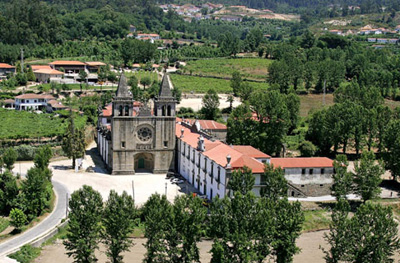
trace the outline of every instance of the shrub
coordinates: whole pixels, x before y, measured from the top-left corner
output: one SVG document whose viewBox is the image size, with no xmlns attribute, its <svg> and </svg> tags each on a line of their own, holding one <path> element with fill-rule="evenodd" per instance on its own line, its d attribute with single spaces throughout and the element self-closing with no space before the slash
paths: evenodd
<svg viewBox="0 0 400 263">
<path fill-rule="evenodd" d="M 314 156 L 317 149 L 315 145 L 312 142 L 305 140 L 299 145 L 298 149 L 303 157 L 310 157 Z"/>
<path fill-rule="evenodd" d="M 21 210 L 17 208 L 13 208 L 11 211 L 9 216 L 11 220 L 10 223 L 13 226 L 17 229 L 21 229 L 21 227 L 25 225 L 27 221 L 27 217 L 26 216 Z"/>
<path fill-rule="evenodd" d="M 16 260 L 21 263 L 29 263 L 31 262 L 40 255 L 41 248 L 36 248 L 31 245 L 23 245 L 20 250 L 8 256 L 11 258 Z"/>
</svg>

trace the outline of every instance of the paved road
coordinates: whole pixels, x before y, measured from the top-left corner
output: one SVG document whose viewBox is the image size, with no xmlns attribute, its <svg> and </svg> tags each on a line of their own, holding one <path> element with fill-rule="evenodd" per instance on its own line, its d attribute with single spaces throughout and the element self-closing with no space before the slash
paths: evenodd
<svg viewBox="0 0 400 263">
<path fill-rule="evenodd" d="M 2 257 L 13 252 L 22 246 L 40 237 L 51 230 L 59 224 L 66 214 L 66 200 L 68 191 L 66 187 L 60 183 L 53 180 L 53 188 L 57 196 L 57 202 L 55 206 L 54 211 L 44 220 L 34 227 L 20 235 L 3 243 L 0 243 L 0 262 L 2 262 Z"/>
</svg>

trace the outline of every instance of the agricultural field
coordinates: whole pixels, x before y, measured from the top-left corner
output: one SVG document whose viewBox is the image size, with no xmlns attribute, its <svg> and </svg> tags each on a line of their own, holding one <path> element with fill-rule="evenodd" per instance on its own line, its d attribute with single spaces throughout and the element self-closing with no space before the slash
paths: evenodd
<svg viewBox="0 0 400 263">
<path fill-rule="evenodd" d="M 23 111 L 0 109 L 0 118 L 2 121 L 2 125 L 0 131 L 0 139 L 21 139 L 26 138 L 49 137 L 64 135 L 64 131 L 67 126 L 66 118 L 58 117 L 53 114 L 39 114 L 31 112 Z M 75 122 L 78 127 L 83 127 L 86 122 L 86 117 L 76 117 Z"/>
<path fill-rule="evenodd" d="M 173 85 L 182 90 L 182 92 L 187 93 L 193 92 L 194 93 L 206 93 L 211 87 L 218 93 L 223 93 L 225 94 L 232 93 L 232 89 L 231 89 L 229 80 L 202 77 L 183 75 L 172 74 L 170 75 Z M 252 86 L 253 86 L 255 90 L 260 89 L 268 89 L 269 85 L 267 83 L 247 82 Z"/>
<path fill-rule="evenodd" d="M 218 58 L 214 59 L 210 59 L 191 61 L 187 62 L 187 65 L 182 69 L 187 73 L 192 72 L 193 75 L 211 76 L 226 77 L 230 77 L 234 71 L 238 71 L 242 74 L 244 78 L 255 80 L 265 80 L 267 76 L 268 72 L 268 67 L 272 62 L 272 60 L 260 58 L 253 58 L 231 59 Z"/>
<path fill-rule="evenodd" d="M 156 72 L 153 72 L 141 70 L 140 71 L 134 72 L 125 72 L 126 77 L 128 78 L 134 76 L 136 77 L 140 84 L 140 80 L 145 77 L 149 77 L 150 78 L 152 82 L 158 81 L 162 81 L 161 80 L 159 76 Z"/>
</svg>

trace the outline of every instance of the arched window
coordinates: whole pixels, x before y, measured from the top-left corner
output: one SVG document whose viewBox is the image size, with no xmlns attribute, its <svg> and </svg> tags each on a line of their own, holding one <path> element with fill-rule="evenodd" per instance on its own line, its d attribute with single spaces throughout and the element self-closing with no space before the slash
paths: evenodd
<svg viewBox="0 0 400 263">
<path fill-rule="evenodd" d="M 125 116 L 129 116 L 129 107 L 127 104 L 125 107 Z"/>
<path fill-rule="evenodd" d="M 119 107 L 119 115 L 117 116 L 123 116 L 123 107 L 121 104 Z"/>
<path fill-rule="evenodd" d="M 170 104 L 167 108 L 167 116 L 171 116 L 171 107 Z"/>
<path fill-rule="evenodd" d="M 166 116 L 166 106 L 164 106 L 166 105 L 162 106 L 162 116 Z"/>
</svg>

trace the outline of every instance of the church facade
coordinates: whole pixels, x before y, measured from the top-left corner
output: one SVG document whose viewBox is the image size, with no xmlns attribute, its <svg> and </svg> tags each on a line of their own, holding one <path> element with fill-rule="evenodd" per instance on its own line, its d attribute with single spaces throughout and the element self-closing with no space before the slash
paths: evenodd
<svg viewBox="0 0 400 263">
<path fill-rule="evenodd" d="M 100 114 L 97 138 L 98 149 L 108 170 L 114 175 L 130 175 L 139 172 L 164 173 L 174 169 L 174 157 L 175 145 L 176 101 L 172 94 L 169 76 L 165 73 L 162 80 L 159 94 L 154 100 L 154 107 L 150 108 L 147 103 L 139 103 L 134 100 L 128 88 L 126 76 L 122 74 L 119 83 L 117 91 L 112 103 Z"/>
</svg>

